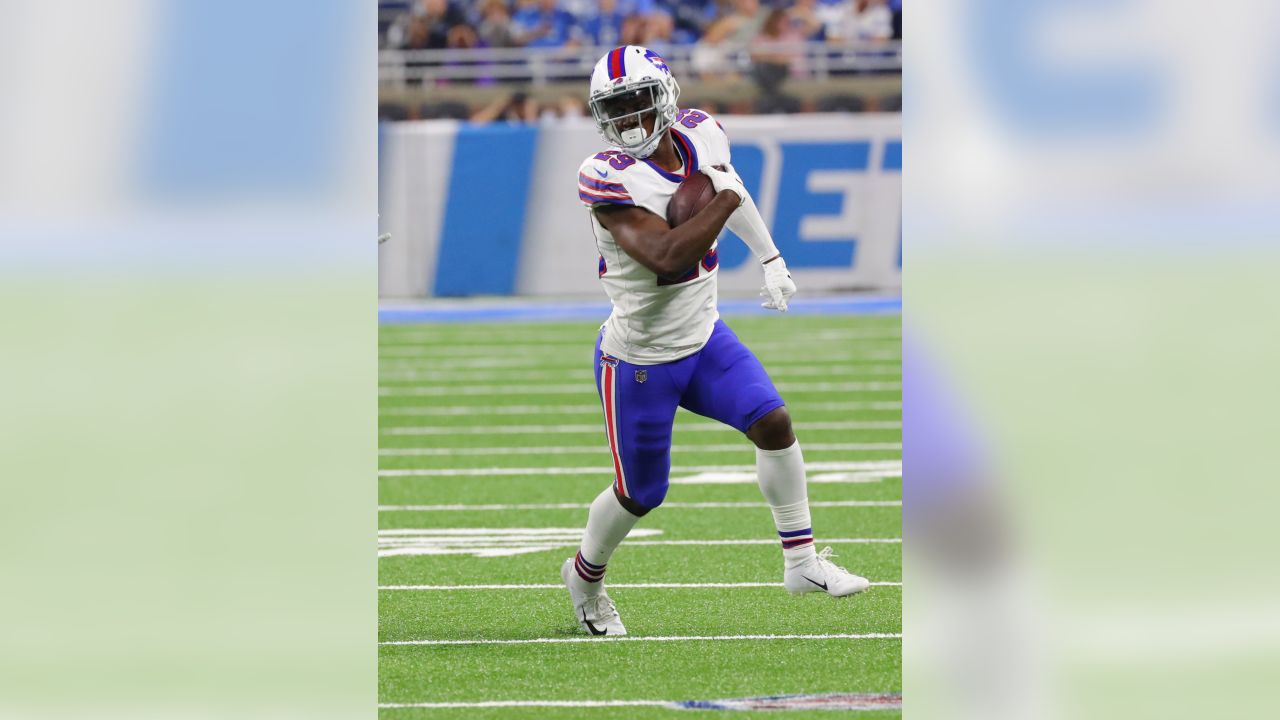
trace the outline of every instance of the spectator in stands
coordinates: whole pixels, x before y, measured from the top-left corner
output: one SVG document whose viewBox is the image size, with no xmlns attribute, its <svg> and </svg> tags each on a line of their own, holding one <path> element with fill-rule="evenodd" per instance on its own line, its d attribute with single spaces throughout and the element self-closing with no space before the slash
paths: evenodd
<svg viewBox="0 0 1280 720">
<path fill-rule="evenodd" d="M 580 31 L 574 16 L 558 7 L 558 0 L 522 0 L 512 18 L 517 44 L 527 47 L 553 48 L 580 45 Z"/>
<path fill-rule="evenodd" d="M 612 47 L 622 44 L 623 27 L 626 16 L 618 7 L 617 0 L 600 0 L 597 12 L 585 18 L 581 24 L 584 42 L 597 46 Z"/>
<path fill-rule="evenodd" d="M 893 14 L 888 5 L 887 0 L 856 0 L 852 15 L 848 16 L 837 30 L 834 39 L 845 41 L 880 42 L 893 38 Z M 828 37 L 832 38 L 832 31 L 828 27 Z"/>
<path fill-rule="evenodd" d="M 447 0 L 419 0 L 410 10 L 397 18 L 388 31 L 388 47 L 410 49 L 437 49 L 449 47 L 449 32 L 453 27 L 466 24 L 465 16 L 458 8 L 450 6 Z"/>
<path fill-rule="evenodd" d="M 725 38 L 729 26 L 719 23 L 713 23 L 695 45 L 690 57 L 692 68 L 699 78 L 705 82 L 729 81 L 735 77 L 725 44 Z"/>
<path fill-rule="evenodd" d="M 702 37 L 706 30 L 719 14 L 719 6 L 716 0 L 657 0 L 658 9 L 664 10 L 672 17 L 674 24 L 672 41 L 677 44 L 695 43 Z"/>
<path fill-rule="evenodd" d="M 643 17 L 643 29 L 639 44 L 651 49 L 660 55 L 667 55 L 673 42 L 674 24 L 673 16 L 662 10 L 655 10 Z"/>
<path fill-rule="evenodd" d="M 725 17 L 719 22 L 727 25 L 725 39 L 732 48 L 746 48 L 759 32 L 767 17 L 766 13 L 761 9 L 759 0 L 734 0 L 733 7 L 733 12 Z"/>
<path fill-rule="evenodd" d="M 804 42 L 804 35 L 792 24 L 787 11 L 780 8 L 769 11 L 758 35 L 751 42 L 751 56 L 754 67 L 766 66 L 776 68 L 777 72 L 769 73 L 781 76 L 778 83 L 789 74 L 803 75 L 804 54 L 798 44 Z"/>
<path fill-rule="evenodd" d="M 636 14 L 626 16 L 622 24 L 621 35 L 618 45 L 640 45 L 645 31 L 645 20 L 644 16 Z"/>
<path fill-rule="evenodd" d="M 816 0 L 812 3 L 814 16 L 822 25 L 821 37 L 834 42 L 840 39 L 854 14 L 854 0 Z"/>
<path fill-rule="evenodd" d="M 762 92 L 756 110 L 763 113 L 776 112 L 794 112 L 799 110 L 799 102 L 781 92 L 782 85 L 790 74 L 799 74 L 803 72 L 803 52 L 796 47 L 796 43 L 803 41 L 803 36 L 793 26 L 786 10 L 778 8 L 769 12 L 759 33 L 751 44 L 752 76 Z"/>
<path fill-rule="evenodd" d="M 795 0 L 794 5 L 787 10 L 788 19 L 794 32 L 804 41 L 822 41 L 825 37 L 825 27 L 816 10 L 817 0 Z"/>
<path fill-rule="evenodd" d="M 760 9 L 758 0 L 733 0 L 732 12 L 719 18 L 710 25 L 694 50 L 690 60 L 694 69 L 703 80 L 710 82 L 728 81 L 737 78 L 729 53 L 736 50 L 746 48 L 758 32 L 766 16 Z"/>
<path fill-rule="evenodd" d="M 513 47 L 517 44 L 511 21 L 511 17 L 506 0 L 487 0 L 481 4 L 478 28 L 478 35 L 483 45 L 487 47 L 500 48 Z"/>
</svg>

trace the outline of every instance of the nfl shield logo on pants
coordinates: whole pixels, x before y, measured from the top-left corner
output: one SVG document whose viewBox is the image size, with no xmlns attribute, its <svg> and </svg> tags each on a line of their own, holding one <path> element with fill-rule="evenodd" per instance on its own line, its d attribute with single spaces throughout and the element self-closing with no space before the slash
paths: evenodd
<svg viewBox="0 0 1280 720">
<path fill-rule="evenodd" d="M 647 380 L 647 370 L 635 370 L 635 379 L 637 383 L 645 383 Z"/>
</svg>

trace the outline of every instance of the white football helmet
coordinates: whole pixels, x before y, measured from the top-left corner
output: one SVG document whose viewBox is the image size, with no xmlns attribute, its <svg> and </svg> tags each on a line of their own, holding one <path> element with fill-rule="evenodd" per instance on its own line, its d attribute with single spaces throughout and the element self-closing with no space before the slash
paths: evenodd
<svg viewBox="0 0 1280 720">
<path fill-rule="evenodd" d="M 679 86 L 663 59 L 656 53 L 644 47 L 630 45 L 614 49 L 599 60 L 593 69 L 588 103 L 599 131 L 608 143 L 638 158 L 645 158 L 652 154 L 663 134 L 675 121 Z M 646 131 L 643 120 L 648 113 L 654 114 L 653 132 Z"/>
</svg>

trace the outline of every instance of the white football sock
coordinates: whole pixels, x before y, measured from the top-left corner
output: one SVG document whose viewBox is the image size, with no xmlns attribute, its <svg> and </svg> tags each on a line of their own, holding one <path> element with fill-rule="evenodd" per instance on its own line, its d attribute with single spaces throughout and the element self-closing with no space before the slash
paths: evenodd
<svg viewBox="0 0 1280 720">
<path fill-rule="evenodd" d="M 596 593 L 600 590 L 608 561 L 618 546 L 640 518 L 623 508 L 615 496 L 611 485 L 596 497 L 591 506 L 587 524 L 575 563 L 577 572 L 569 577 L 581 590 L 588 593 Z"/>
<path fill-rule="evenodd" d="M 759 487 L 773 514 L 777 530 L 782 541 L 785 567 L 789 569 L 799 565 L 815 556 L 811 518 L 808 504 L 803 456 L 798 440 L 789 447 L 781 450 L 765 450 L 757 448 L 757 470 Z"/>
</svg>

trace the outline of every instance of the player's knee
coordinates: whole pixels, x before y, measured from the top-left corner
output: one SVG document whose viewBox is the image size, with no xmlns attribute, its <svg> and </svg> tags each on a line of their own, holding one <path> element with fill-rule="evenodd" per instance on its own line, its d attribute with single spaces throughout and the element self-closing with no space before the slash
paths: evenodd
<svg viewBox="0 0 1280 720">
<path fill-rule="evenodd" d="M 666 489 L 652 491 L 641 493 L 637 496 L 623 495 L 615 484 L 613 489 L 615 497 L 623 508 L 636 517 L 642 517 L 660 505 L 665 498 Z"/>
<path fill-rule="evenodd" d="M 760 448 L 766 450 L 780 450 L 791 446 L 796 441 L 790 417 L 785 407 L 778 407 L 755 422 L 748 430 L 747 436 Z"/>
</svg>

